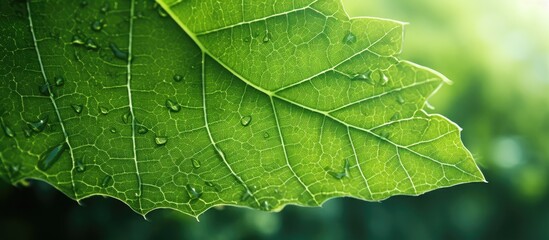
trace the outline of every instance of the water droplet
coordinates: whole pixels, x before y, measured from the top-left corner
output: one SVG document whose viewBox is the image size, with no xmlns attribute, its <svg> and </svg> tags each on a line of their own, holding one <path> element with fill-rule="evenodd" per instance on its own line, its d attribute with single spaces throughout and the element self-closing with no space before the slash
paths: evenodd
<svg viewBox="0 0 549 240">
<path fill-rule="evenodd" d="M 104 26 L 103 20 L 96 20 L 91 23 L 91 29 L 95 31 L 101 31 Z"/>
<path fill-rule="evenodd" d="M 104 115 L 107 115 L 109 112 L 109 110 L 105 107 L 99 107 L 100 113 Z"/>
<path fill-rule="evenodd" d="M 175 102 L 169 99 L 167 99 L 165 103 L 165 105 L 168 109 L 170 112 L 174 112 L 175 113 L 180 111 L 181 110 L 181 106 L 179 105 Z"/>
<path fill-rule="evenodd" d="M 12 138 L 16 135 L 15 134 L 12 129 L 3 123 L 3 120 L 2 123 L 2 127 L 6 136 Z"/>
<path fill-rule="evenodd" d="M 345 159 L 344 167 L 344 171 L 347 177 L 348 175 L 349 177 L 350 168 L 350 164 L 349 159 Z"/>
<path fill-rule="evenodd" d="M 117 132 L 117 129 L 113 127 L 111 129 L 110 127 L 110 132 L 114 134 L 115 133 Z"/>
<path fill-rule="evenodd" d="M 140 196 L 141 198 L 141 193 L 137 192 L 134 194 L 134 196 L 139 198 Z"/>
<path fill-rule="evenodd" d="M 207 186 L 213 188 L 216 192 L 220 192 L 222 190 L 220 185 L 210 182 L 206 181 L 205 184 Z"/>
<path fill-rule="evenodd" d="M 246 42 L 250 42 L 251 38 L 251 37 L 248 36 L 248 37 L 243 38 L 243 41 Z"/>
<path fill-rule="evenodd" d="M 346 176 L 345 172 L 338 172 L 332 171 L 328 171 L 329 174 L 336 179 L 340 180 Z"/>
<path fill-rule="evenodd" d="M 101 184 L 102 187 L 105 188 L 109 187 L 111 182 L 112 182 L 112 177 L 107 175 L 107 176 L 104 177 Z"/>
<path fill-rule="evenodd" d="M 75 170 L 80 173 L 84 172 L 86 169 L 83 158 L 79 158 L 81 159 L 76 160 L 76 163 Z"/>
<path fill-rule="evenodd" d="M 396 120 L 400 119 L 400 115 L 398 112 L 396 113 L 392 116 L 390 120 L 392 121 L 396 121 Z"/>
<path fill-rule="evenodd" d="M 271 37 L 271 35 L 268 30 L 266 30 L 265 35 L 263 39 L 263 42 L 266 43 L 270 41 Z"/>
<path fill-rule="evenodd" d="M 243 116 L 240 121 L 241 125 L 243 126 L 247 126 L 251 123 L 252 119 L 252 117 L 248 115 L 249 116 Z"/>
<path fill-rule="evenodd" d="M 343 41 L 343 43 L 348 44 L 352 44 L 356 42 L 357 40 L 356 36 L 353 33 L 349 32 L 344 36 Z"/>
<path fill-rule="evenodd" d="M 124 124 L 126 124 L 130 122 L 131 112 L 128 111 L 127 113 L 122 116 L 122 120 Z"/>
<path fill-rule="evenodd" d="M 71 106 L 74 111 L 78 114 L 80 114 L 81 113 L 83 109 L 83 105 L 76 104 L 72 104 Z"/>
<path fill-rule="evenodd" d="M 381 73 L 381 79 L 380 83 L 382 86 L 387 84 L 389 82 L 389 78 L 385 73 Z"/>
<path fill-rule="evenodd" d="M 126 61 L 129 61 L 129 57 L 130 57 L 128 52 L 120 50 L 118 47 L 115 43 L 110 43 L 109 46 L 114 56 L 119 59 Z"/>
<path fill-rule="evenodd" d="M 247 201 L 252 195 L 252 193 L 248 190 L 246 190 L 243 194 L 240 199 L 242 202 Z"/>
<path fill-rule="evenodd" d="M 64 141 L 63 143 L 50 149 L 44 154 L 41 157 L 37 164 L 37 166 L 40 170 L 45 171 L 46 171 L 50 168 L 57 162 L 67 147 L 67 145 Z"/>
<path fill-rule="evenodd" d="M 199 191 L 191 185 L 189 184 L 187 184 L 186 187 L 188 192 L 191 199 L 191 200 L 195 200 L 199 199 L 202 195 L 202 192 Z"/>
<path fill-rule="evenodd" d="M 270 136 L 268 132 L 264 132 L 263 137 L 266 139 L 270 137 L 268 136 Z"/>
<path fill-rule="evenodd" d="M 86 1 L 81 1 L 80 4 L 81 7 L 84 7 L 88 5 L 88 2 Z"/>
<path fill-rule="evenodd" d="M 192 160 L 192 164 L 194 168 L 198 168 L 197 169 L 201 167 L 201 164 L 199 160 L 193 158 Z"/>
<path fill-rule="evenodd" d="M 350 164 L 348 159 L 345 159 L 343 170 L 342 172 L 328 171 L 328 175 L 329 174 L 336 179 L 339 180 L 344 179 L 342 178 L 347 177 L 349 176 L 349 172 Z"/>
<path fill-rule="evenodd" d="M 100 9 L 101 12 L 104 13 L 108 12 L 110 8 L 108 1 L 107 3 L 106 1 Z"/>
<path fill-rule="evenodd" d="M 142 125 L 137 125 L 138 128 L 137 131 L 139 134 L 146 134 L 148 131 L 148 129 Z"/>
<path fill-rule="evenodd" d="M 161 7 L 157 8 L 157 10 L 158 14 L 162 17 L 166 17 L 168 16 L 167 12 L 162 8 Z"/>
<path fill-rule="evenodd" d="M 85 43 L 83 39 L 80 35 L 73 35 L 72 40 L 72 42 L 71 40 L 72 44 L 79 45 L 84 45 Z"/>
<path fill-rule="evenodd" d="M 50 96 L 49 85 L 50 84 L 46 83 L 39 86 L 39 91 L 42 95 L 46 96 Z"/>
<path fill-rule="evenodd" d="M 404 98 L 400 95 L 398 95 L 397 98 L 397 102 L 400 104 L 404 104 L 405 102 Z"/>
<path fill-rule="evenodd" d="M 97 44 L 92 38 L 88 38 L 85 43 L 85 47 L 88 49 L 93 50 L 97 50 L 99 48 Z"/>
<path fill-rule="evenodd" d="M 161 146 L 165 145 L 167 143 L 168 139 L 169 138 L 165 137 L 157 136 L 156 138 L 155 136 L 155 141 L 156 145 Z"/>
<path fill-rule="evenodd" d="M 184 78 L 180 75 L 176 74 L 175 76 L 174 74 L 173 80 L 176 82 L 181 82 L 183 79 Z"/>
<path fill-rule="evenodd" d="M 271 209 L 271 207 L 268 201 L 266 200 L 262 202 L 261 206 L 261 210 L 266 211 L 270 211 Z"/>
<path fill-rule="evenodd" d="M 365 81 L 371 80 L 371 78 L 372 72 L 368 71 L 366 72 L 361 74 L 357 74 L 353 76 L 353 80 L 367 80 Z"/>
<path fill-rule="evenodd" d="M 130 56 L 128 52 L 120 50 L 116 44 L 112 43 L 110 43 L 109 46 L 110 47 L 112 52 L 116 58 L 126 61 L 126 62 L 130 60 Z"/>
<path fill-rule="evenodd" d="M 56 86 L 60 86 L 64 85 L 65 81 L 63 77 L 59 76 L 58 76 L 54 78 L 54 81 Z"/>
<path fill-rule="evenodd" d="M 47 125 L 48 120 L 48 116 L 47 115 L 42 119 L 41 119 L 36 122 L 28 122 L 27 124 L 29 128 L 33 131 L 38 133 L 39 132 L 43 131 Z"/>
</svg>

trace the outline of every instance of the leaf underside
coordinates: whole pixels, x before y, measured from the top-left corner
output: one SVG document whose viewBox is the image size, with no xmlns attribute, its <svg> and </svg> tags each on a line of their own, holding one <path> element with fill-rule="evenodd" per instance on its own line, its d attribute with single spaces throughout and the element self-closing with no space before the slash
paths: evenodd
<svg viewBox="0 0 549 240">
<path fill-rule="evenodd" d="M 338 0 L 315 1 L 307 0 L 264 2 L 248 0 L 232 1 L 195 0 L 127 1 L 1 1 L 0 6 L 0 97 L 0 121 L 3 133 L 0 137 L 0 176 L 14 184 L 25 179 L 39 179 L 48 182 L 76 201 L 96 194 L 120 199 L 141 215 L 158 208 L 171 208 L 195 217 L 215 205 L 233 205 L 272 211 L 281 210 L 285 205 L 318 206 L 330 198 L 347 196 L 370 201 L 378 201 L 396 195 L 418 195 L 434 189 L 484 180 L 471 155 L 460 140 L 460 128 L 442 116 L 427 114 L 423 109 L 427 99 L 448 80 L 436 72 L 397 58 L 402 43 L 403 23 L 375 18 L 349 18 Z"/>
</svg>

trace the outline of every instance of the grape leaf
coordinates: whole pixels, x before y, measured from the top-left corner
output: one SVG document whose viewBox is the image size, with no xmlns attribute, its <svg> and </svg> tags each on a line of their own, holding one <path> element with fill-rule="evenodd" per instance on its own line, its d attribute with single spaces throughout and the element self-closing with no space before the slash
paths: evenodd
<svg viewBox="0 0 549 240">
<path fill-rule="evenodd" d="M 148 1 L 2 1 L 0 9 L 1 54 L 0 121 L 4 134 L 0 134 L 0 176 L 13 184 L 29 179 L 42 179 L 77 201 L 95 195 L 109 196 L 120 200 L 142 215 L 159 208 L 171 208 L 196 217 L 213 206 L 229 205 L 276 211 L 287 205 L 318 206 L 330 198 L 347 196 L 376 202 L 395 195 L 418 195 L 434 189 L 484 180 L 471 155 L 460 141 L 460 128 L 442 116 L 427 114 L 423 109 L 428 98 L 448 80 L 437 72 L 397 58 L 401 46 L 404 23 L 374 18 L 348 18 L 339 0 L 313 1 L 307 0 L 264 2 L 195 0 L 154 2 Z"/>
</svg>

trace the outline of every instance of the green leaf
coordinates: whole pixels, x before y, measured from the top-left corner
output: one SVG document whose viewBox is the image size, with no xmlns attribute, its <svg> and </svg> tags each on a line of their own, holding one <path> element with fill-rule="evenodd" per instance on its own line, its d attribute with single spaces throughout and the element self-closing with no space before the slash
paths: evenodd
<svg viewBox="0 0 549 240">
<path fill-rule="evenodd" d="M 0 47 L 1 51 L 0 118 L 4 134 L 0 134 L 0 176 L 13 183 L 29 179 L 45 180 L 76 201 L 95 195 L 102 195 L 120 199 L 138 213 L 145 214 L 157 208 L 171 208 L 195 217 L 215 205 L 234 205 L 273 211 L 282 209 L 285 205 L 316 206 L 331 198 L 347 196 L 376 202 L 395 195 L 418 195 L 434 189 L 484 180 L 471 155 L 460 141 L 460 128 L 442 116 L 427 114 L 423 109 L 428 98 L 448 80 L 439 73 L 396 58 L 400 50 L 404 23 L 374 18 L 349 18 L 338 0 L 314 1 L 277 1 L 273 3 L 250 1 L 159 1 L 162 8 L 150 1 L 4 1 L 0 3 Z"/>
</svg>

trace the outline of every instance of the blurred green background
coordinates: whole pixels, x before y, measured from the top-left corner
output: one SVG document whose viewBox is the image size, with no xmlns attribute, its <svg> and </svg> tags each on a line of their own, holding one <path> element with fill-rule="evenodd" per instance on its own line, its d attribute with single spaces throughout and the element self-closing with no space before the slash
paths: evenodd
<svg viewBox="0 0 549 240">
<path fill-rule="evenodd" d="M 275 214 L 233 208 L 213 209 L 201 216 L 200 221 L 175 212 L 162 210 L 151 213 L 146 221 L 123 204 L 115 200 L 98 197 L 82 201 L 83 207 L 42 183 L 31 182 L 32 187 L 12 187 L 0 182 L 0 233 L 3 239 L 55 238 L 104 239 L 172 239 L 176 238 L 209 239 L 486 239 L 549 239 L 549 69 L 549 0 L 344 0 L 349 14 L 382 17 L 408 22 L 402 58 L 436 69 L 455 82 L 452 86 L 445 87 L 429 101 L 437 109 L 428 111 L 444 114 L 462 127 L 465 144 L 474 153 L 489 183 L 485 184 L 468 184 L 435 191 L 419 197 L 395 197 L 380 203 L 369 203 L 351 199 L 331 200 L 321 208 L 287 207 L 283 212 Z"/>
</svg>

